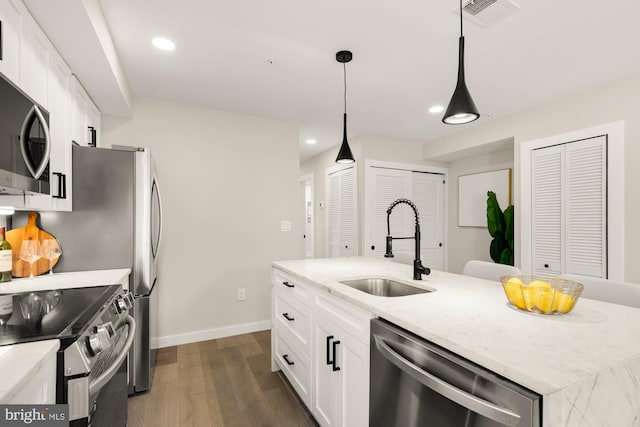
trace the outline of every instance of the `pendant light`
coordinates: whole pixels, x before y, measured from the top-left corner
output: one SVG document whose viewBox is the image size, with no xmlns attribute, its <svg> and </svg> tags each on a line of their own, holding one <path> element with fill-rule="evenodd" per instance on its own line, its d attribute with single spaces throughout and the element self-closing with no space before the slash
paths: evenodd
<svg viewBox="0 0 640 427">
<path fill-rule="evenodd" d="M 466 86 L 464 72 L 464 42 L 462 16 L 462 0 L 460 0 L 460 27 L 461 31 L 459 39 L 459 52 L 458 75 L 457 84 L 449 104 L 442 121 L 446 124 L 456 125 L 468 123 L 478 119 L 480 115 L 476 106 Z"/>
<path fill-rule="evenodd" d="M 355 161 L 347 140 L 347 124 L 346 101 L 347 88 L 346 83 L 346 63 L 352 61 L 352 52 L 348 51 L 340 51 L 336 53 L 336 59 L 338 62 L 343 64 L 344 84 L 344 107 L 343 140 L 335 162 L 344 164 L 349 163 L 354 163 Z"/>
</svg>

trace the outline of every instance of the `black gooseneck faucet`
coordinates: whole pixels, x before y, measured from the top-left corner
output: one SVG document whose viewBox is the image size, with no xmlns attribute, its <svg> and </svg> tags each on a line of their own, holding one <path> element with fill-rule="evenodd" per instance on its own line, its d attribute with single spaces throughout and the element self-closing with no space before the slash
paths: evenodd
<svg viewBox="0 0 640 427">
<path fill-rule="evenodd" d="M 422 280 L 422 274 L 429 275 L 430 273 L 430 269 L 423 266 L 420 256 L 420 235 L 419 214 L 417 208 L 413 202 L 407 199 L 398 199 L 392 202 L 386 212 L 387 214 L 387 226 L 388 232 L 386 238 L 386 250 L 385 257 L 390 258 L 394 257 L 392 250 L 392 239 L 415 239 L 415 258 L 413 264 L 413 280 Z M 413 209 L 415 216 L 415 232 L 414 237 L 392 237 L 390 231 L 390 215 L 392 211 L 398 204 L 408 204 Z"/>
</svg>

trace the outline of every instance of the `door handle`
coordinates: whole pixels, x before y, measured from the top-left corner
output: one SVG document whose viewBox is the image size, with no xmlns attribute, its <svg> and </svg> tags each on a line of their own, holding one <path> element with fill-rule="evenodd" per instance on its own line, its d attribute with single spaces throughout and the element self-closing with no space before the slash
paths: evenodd
<svg viewBox="0 0 640 427">
<path fill-rule="evenodd" d="M 286 363 L 290 366 L 294 365 L 296 363 L 294 362 L 289 360 L 288 358 L 288 354 L 285 354 L 282 356 Z"/>
<path fill-rule="evenodd" d="M 283 317 L 289 321 L 294 321 L 295 319 L 296 318 L 290 317 L 288 313 L 282 313 Z"/>
<path fill-rule="evenodd" d="M 283 281 L 282 284 L 287 287 L 292 288 L 296 287 L 292 284 L 288 284 L 290 283 L 287 281 Z"/>
<path fill-rule="evenodd" d="M 388 360 L 401 370 L 425 386 L 448 399 L 476 413 L 502 424 L 513 427 L 519 423 L 520 419 L 519 415 L 505 408 L 496 405 L 488 401 L 473 395 L 452 385 L 421 368 L 405 358 L 389 346 L 380 335 L 374 335 L 374 339 L 377 350 Z"/>
</svg>

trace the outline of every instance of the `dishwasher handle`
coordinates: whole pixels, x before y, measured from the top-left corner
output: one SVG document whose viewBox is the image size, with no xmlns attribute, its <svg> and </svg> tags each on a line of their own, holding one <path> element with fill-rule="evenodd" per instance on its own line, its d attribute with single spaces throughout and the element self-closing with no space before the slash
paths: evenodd
<svg viewBox="0 0 640 427">
<path fill-rule="evenodd" d="M 381 336 L 374 334 L 374 338 L 377 349 L 383 356 L 400 369 L 425 386 L 456 403 L 472 411 L 495 421 L 511 427 L 515 427 L 520 420 L 520 416 L 515 413 L 469 393 L 454 386 L 426 371 L 405 358 L 389 346 Z"/>
</svg>

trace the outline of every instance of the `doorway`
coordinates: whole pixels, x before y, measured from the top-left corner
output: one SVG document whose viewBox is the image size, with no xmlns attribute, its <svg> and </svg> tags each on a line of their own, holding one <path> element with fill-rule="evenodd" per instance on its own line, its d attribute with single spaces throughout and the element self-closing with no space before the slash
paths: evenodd
<svg viewBox="0 0 640 427">
<path fill-rule="evenodd" d="M 313 200 L 314 200 L 314 178 L 312 173 L 300 178 L 300 205 L 301 225 L 302 223 L 300 238 L 300 252 L 301 258 L 315 258 L 314 228 L 315 220 Z"/>
</svg>

